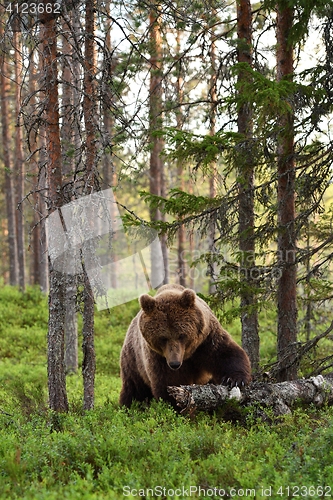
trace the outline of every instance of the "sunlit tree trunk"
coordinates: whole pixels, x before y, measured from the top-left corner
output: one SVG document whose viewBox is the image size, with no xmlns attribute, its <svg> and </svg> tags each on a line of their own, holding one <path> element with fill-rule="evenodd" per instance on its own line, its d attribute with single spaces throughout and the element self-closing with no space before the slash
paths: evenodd
<svg viewBox="0 0 333 500">
<path fill-rule="evenodd" d="M 149 96 L 150 132 L 151 153 L 150 154 L 150 193 L 160 196 L 164 196 L 165 192 L 164 163 L 161 154 L 164 145 L 163 138 L 154 136 L 154 131 L 159 130 L 162 126 L 162 103 L 163 99 L 162 78 L 162 47 L 161 22 L 161 10 L 159 5 L 154 3 L 151 8 L 149 17 L 150 27 L 150 92 Z M 152 258 L 152 276 L 158 275 L 162 275 L 161 269 L 164 265 L 165 277 L 164 282 L 168 283 L 168 270 L 167 255 L 166 238 L 162 236 L 161 241 L 163 257 L 163 261 L 159 261 L 153 253 Z M 151 209 L 150 214 L 151 220 L 162 220 L 161 213 L 156 209 Z"/>
<path fill-rule="evenodd" d="M 8 102 L 10 85 L 9 84 L 9 79 L 4 76 L 10 74 L 9 68 L 6 60 L 5 51 L 0 52 L 0 83 L 1 115 L 2 139 L 3 162 L 5 169 L 5 174 L 4 189 L 6 201 L 7 223 L 8 239 L 9 261 L 9 283 L 12 285 L 18 285 L 18 258 L 16 232 L 15 197 L 13 182 L 13 169 L 10 148 L 9 117 L 10 119 Z M 2 39 L 3 33 L 3 26 L 0 22 L 0 39 Z"/>
<path fill-rule="evenodd" d="M 258 323 L 254 285 L 251 270 L 255 264 L 254 217 L 254 163 L 252 147 L 252 112 L 250 103 L 244 103 L 239 107 L 237 119 L 238 131 L 242 136 L 241 142 L 238 146 L 237 163 L 239 180 L 238 184 L 239 194 L 239 242 L 241 274 L 242 283 L 240 296 L 241 305 L 242 345 L 250 359 L 253 371 L 257 371 L 259 364 L 259 344 Z M 250 0 L 237 0 L 237 29 L 238 43 L 237 54 L 239 63 L 246 63 L 252 67 L 252 13 Z M 240 71 L 238 76 L 239 92 L 242 93 L 242 83 L 249 79 L 247 71 Z"/>
<path fill-rule="evenodd" d="M 290 95 L 290 101 L 285 101 L 289 108 L 280 118 L 279 122 L 278 151 L 278 227 L 279 231 L 278 240 L 278 258 L 281 269 L 281 276 L 279 280 L 277 293 L 278 307 L 278 359 L 280 366 L 279 381 L 290 380 L 297 378 L 297 366 L 295 362 L 295 354 L 297 338 L 296 272 L 295 254 L 296 250 L 295 217 L 295 173 L 294 150 L 294 132 L 293 127 L 294 113 Z M 276 30 L 277 44 L 276 54 L 277 62 L 277 81 L 287 80 L 292 81 L 293 77 L 293 47 L 289 36 L 292 28 L 294 14 L 293 9 L 287 2 L 281 1 L 277 7 L 277 26 Z"/>
<path fill-rule="evenodd" d="M 42 48 L 44 92 L 45 96 L 44 107 L 47 160 L 47 175 L 49 206 L 49 213 L 61 207 L 63 203 L 61 149 L 59 123 L 58 83 L 57 61 L 57 37 L 56 24 L 53 15 L 46 13 L 46 4 L 48 0 L 44 0 L 45 12 L 40 15 Z M 49 317 L 48 342 L 48 376 L 49 404 L 51 409 L 57 411 L 68 411 L 64 361 L 64 333 L 65 311 L 64 305 L 65 299 L 65 286 L 63 275 L 59 273 L 50 265 Z"/>
</svg>

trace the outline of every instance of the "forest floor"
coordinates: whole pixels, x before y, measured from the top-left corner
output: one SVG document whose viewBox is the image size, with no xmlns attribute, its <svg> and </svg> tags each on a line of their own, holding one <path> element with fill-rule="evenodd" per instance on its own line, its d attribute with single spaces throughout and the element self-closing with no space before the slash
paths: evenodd
<svg viewBox="0 0 333 500">
<path fill-rule="evenodd" d="M 237 422 L 226 421 L 221 411 L 210 414 L 200 412 L 190 417 L 176 414 L 170 406 L 161 402 L 155 402 L 145 409 L 135 407 L 128 411 L 119 407 L 118 400 L 120 389 L 119 366 L 119 353 L 127 327 L 138 309 L 137 301 L 106 311 L 96 313 L 96 352 L 97 364 L 95 409 L 84 413 L 82 409 L 82 383 L 80 374 L 68 376 L 67 383 L 70 410 L 68 414 L 56 414 L 47 409 L 47 369 L 46 362 L 47 300 L 35 289 L 30 289 L 24 294 L 11 287 L 0 287 L 0 499 L 38 500 L 43 499 L 97 500 L 101 499 L 144 498 L 178 499 L 189 498 L 269 498 L 273 499 L 302 498 L 331 498 L 333 493 L 333 408 L 298 408 L 290 415 L 264 423 L 250 411 Z"/>
</svg>

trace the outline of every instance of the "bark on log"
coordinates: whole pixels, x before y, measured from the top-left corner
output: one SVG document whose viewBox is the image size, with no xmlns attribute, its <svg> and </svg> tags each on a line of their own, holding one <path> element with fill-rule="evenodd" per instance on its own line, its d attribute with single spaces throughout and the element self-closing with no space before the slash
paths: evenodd
<svg viewBox="0 0 333 500">
<path fill-rule="evenodd" d="M 240 406 L 244 407 L 260 404 L 261 408 L 271 408 L 275 416 L 291 413 L 291 409 L 297 403 L 308 404 L 312 403 L 319 407 L 325 404 L 333 404 L 333 375 L 324 376 L 319 375 L 312 378 L 278 383 L 270 383 L 254 382 L 241 391 L 238 387 L 229 390 L 227 386 L 209 384 L 205 385 L 192 385 L 190 386 L 168 387 L 169 394 L 174 397 L 182 413 L 191 413 L 196 410 L 201 410 L 205 411 L 214 410 L 224 405 L 228 400 L 233 399 L 239 402 Z"/>
</svg>

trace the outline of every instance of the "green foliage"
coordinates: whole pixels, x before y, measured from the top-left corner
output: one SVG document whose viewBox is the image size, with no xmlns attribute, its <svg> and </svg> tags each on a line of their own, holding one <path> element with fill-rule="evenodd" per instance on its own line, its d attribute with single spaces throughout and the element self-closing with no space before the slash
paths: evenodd
<svg viewBox="0 0 333 500">
<path fill-rule="evenodd" d="M 176 159 L 188 162 L 189 160 L 193 160 L 196 165 L 196 169 L 199 165 L 204 174 L 211 174 L 211 164 L 217 161 L 224 150 L 232 148 L 237 141 L 242 137 L 238 134 L 233 132 L 221 132 L 214 135 L 205 134 L 205 135 L 194 134 L 194 133 L 170 127 L 166 127 L 159 134 L 164 137 L 167 142 L 167 146 L 165 152 L 166 156 L 171 159 Z"/>
<path fill-rule="evenodd" d="M 175 216 L 182 217 L 193 214 L 201 213 L 208 208 L 218 207 L 221 203 L 221 199 L 218 197 L 212 198 L 205 196 L 197 196 L 180 190 L 180 189 L 175 188 L 170 190 L 168 199 L 159 196 L 150 194 L 150 193 L 144 191 L 140 192 L 141 197 L 153 208 L 158 209 L 165 213 Z"/>
</svg>

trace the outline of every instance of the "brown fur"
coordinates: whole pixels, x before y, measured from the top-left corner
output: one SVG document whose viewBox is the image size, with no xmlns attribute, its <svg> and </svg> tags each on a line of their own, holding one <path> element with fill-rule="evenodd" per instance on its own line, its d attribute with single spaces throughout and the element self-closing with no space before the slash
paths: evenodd
<svg viewBox="0 0 333 500">
<path fill-rule="evenodd" d="M 141 401 L 153 398 L 172 401 L 167 392 L 167 386 L 174 386 L 194 384 L 204 384 L 211 382 L 216 384 L 241 385 L 249 383 L 251 379 L 250 362 L 245 352 L 222 327 L 206 303 L 191 290 L 178 285 L 165 285 L 159 289 L 155 299 L 148 295 L 143 295 L 139 298 L 141 310 L 130 324 L 121 353 L 121 368 L 122 388 L 120 396 L 120 404 L 129 407 L 133 400 Z"/>
</svg>

